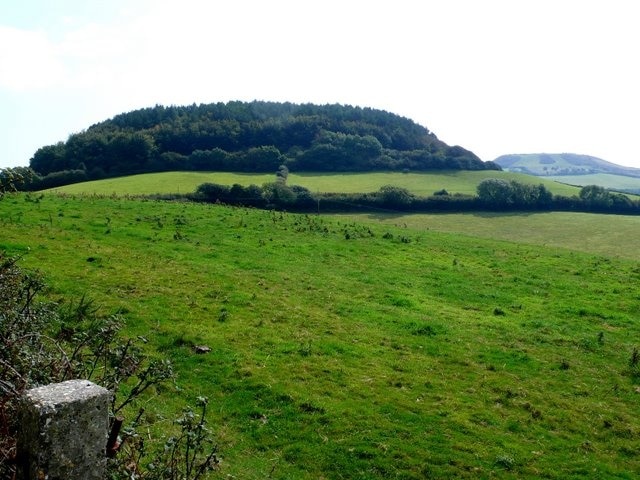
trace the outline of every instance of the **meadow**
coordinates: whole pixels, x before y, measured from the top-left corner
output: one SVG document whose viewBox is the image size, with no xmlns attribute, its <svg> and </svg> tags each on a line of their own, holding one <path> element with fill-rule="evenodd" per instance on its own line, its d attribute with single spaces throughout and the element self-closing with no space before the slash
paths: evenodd
<svg viewBox="0 0 640 480">
<path fill-rule="evenodd" d="M 556 221 L 567 226 L 550 245 L 528 240 L 550 217 L 522 216 L 509 232 L 491 237 L 491 222 L 500 217 L 460 217 L 461 234 L 445 216 L 383 218 L 303 215 L 211 205 L 91 196 L 18 194 L 0 200 L 0 249 L 22 257 L 21 266 L 41 271 L 50 286 L 48 297 L 64 303 L 88 294 L 106 311 L 125 315 L 127 336 L 145 336 L 150 354 L 172 359 L 178 374 L 176 385 L 158 389 L 143 402 L 156 424 L 149 426 L 148 436 L 158 439 L 170 429 L 170 418 L 199 394 L 210 398 L 210 422 L 217 435 L 222 464 L 220 475 L 229 478 L 364 479 L 387 478 L 635 478 L 640 468 L 640 367 L 637 353 L 640 270 L 629 235 L 611 240 L 600 230 L 586 241 L 584 232 L 605 220 L 609 232 L 634 230 L 629 217 L 576 214 Z M 209 345 L 211 353 L 195 355 L 194 345 Z"/>
<path fill-rule="evenodd" d="M 478 183 L 487 178 L 502 178 L 528 184 L 544 184 L 553 194 L 567 196 L 578 195 L 580 188 L 533 176 L 516 173 L 487 170 L 481 171 L 419 172 L 414 173 L 386 172 L 354 173 L 289 173 L 288 185 L 299 185 L 307 188 L 312 192 L 355 193 L 364 193 L 378 191 L 383 185 L 393 185 L 405 188 L 415 195 L 430 196 L 435 192 L 444 189 L 451 194 L 460 194 L 475 195 Z M 57 188 L 52 191 L 70 194 L 125 195 L 138 195 L 180 193 L 194 192 L 198 185 L 209 182 L 225 185 L 239 184 L 245 186 L 252 184 L 260 185 L 275 181 L 275 174 L 249 174 L 225 172 L 163 172 L 80 183 Z"/>
<path fill-rule="evenodd" d="M 601 173 L 599 174 L 577 175 L 551 176 L 551 174 L 548 178 L 555 181 L 571 185 L 581 186 L 590 185 L 598 185 L 612 190 L 633 191 L 637 192 L 640 191 L 640 178 L 620 175 L 608 174 Z"/>
<path fill-rule="evenodd" d="M 370 224 L 384 224 L 420 230 L 428 230 L 479 237 L 487 239 L 496 239 L 523 244 L 538 245 L 543 247 L 597 254 L 613 258 L 623 258 L 640 261 L 640 217 L 620 215 L 600 215 L 587 213 L 565 212 L 519 212 L 503 213 L 481 212 L 446 214 L 407 214 L 383 212 L 354 214 L 337 214 L 333 217 L 346 221 L 353 221 Z"/>
</svg>

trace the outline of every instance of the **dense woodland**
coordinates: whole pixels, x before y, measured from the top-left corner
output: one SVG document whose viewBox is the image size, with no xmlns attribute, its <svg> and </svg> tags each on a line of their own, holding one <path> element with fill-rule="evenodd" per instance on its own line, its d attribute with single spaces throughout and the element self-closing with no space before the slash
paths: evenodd
<svg viewBox="0 0 640 480">
<path fill-rule="evenodd" d="M 444 170 L 465 170 L 500 169 L 496 163 L 481 161 L 475 154 L 458 146 L 448 146 L 427 129 L 406 118 L 381 110 L 340 105 L 323 105 L 283 103 L 253 101 L 184 106 L 157 106 L 122 114 L 70 136 L 66 141 L 38 149 L 31 159 L 30 166 L 38 175 L 38 188 L 47 188 L 81 181 L 149 172 L 184 170 L 217 171 L 274 172 L 283 164 L 293 171 Z"/>
</svg>

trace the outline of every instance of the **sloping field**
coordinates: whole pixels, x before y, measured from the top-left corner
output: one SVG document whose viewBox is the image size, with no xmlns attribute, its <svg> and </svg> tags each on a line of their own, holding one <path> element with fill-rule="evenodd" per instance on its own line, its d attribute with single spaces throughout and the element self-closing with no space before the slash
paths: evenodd
<svg viewBox="0 0 640 480">
<path fill-rule="evenodd" d="M 582 186 L 591 185 L 596 185 L 615 190 L 640 192 L 640 178 L 619 175 L 607 174 L 591 174 L 587 175 L 559 176 L 551 176 L 545 177 L 552 180 L 570 185 Z"/>
<path fill-rule="evenodd" d="M 288 181 L 288 185 L 299 185 L 307 188 L 312 192 L 336 192 L 361 193 L 377 191 L 381 186 L 389 184 L 404 187 L 416 195 L 427 196 L 445 188 L 449 193 L 475 194 L 478 183 L 487 178 L 498 178 L 513 179 L 523 183 L 544 184 L 552 193 L 568 196 L 579 194 L 578 188 L 523 174 L 493 171 L 454 171 L 442 173 L 407 173 L 389 172 L 328 174 L 324 173 L 312 174 L 308 173 L 300 174 L 290 173 Z M 249 174 L 218 172 L 165 172 L 86 182 L 57 188 L 53 191 L 72 194 L 129 195 L 164 193 L 186 193 L 195 191 L 198 185 L 207 182 L 229 185 L 236 183 L 245 186 L 252 184 L 261 185 L 275 180 L 275 174 Z"/>
<path fill-rule="evenodd" d="M 513 242 L 578 251 L 611 257 L 619 257 L 640 261 L 640 216 L 606 215 L 566 212 L 522 213 L 500 213 L 474 212 L 451 214 L 399 214 L 378 213 L 334 215 L 344 221 L 352 221 L 399 226 L 404 228 L 462 234 L 489 239 L 498 239 Z"/>
<path fill-rule="evenodd" d="M 636 348 L 640 334 L 637 260 L 587 254 L 566 249 L 426 230 L 424 225 L 395 225 L 220 206 L 108 198 L 11 195 L 0 201 L 0 248 L 23 256 L 22 266 L 39 269 L 51 286 L 50 297 L 61 302 L 88 294 L 106 311 L 125 314 L 128 336 L 144 335 L 151 354 L 173 360 L 178 376 L 176 386 L 157 390 L 126 414 L 129 421 L 143 405 L 156 424 L 145 425 L 145 442 L 163 442 L 173 426 L 167 421 L 198 395 L 210 398 L 210 424 L 217 434 L 224 478 L 336 479 L 511 478 L 635 478 L 640 468 L 640 367 Z M 210 345 L 212 352 L 196 356 L 193 345 Z M 619 250 L 633 248 L 620 237 Z M 611 217 L 610 229 L 616 230 L 618 217 Z M 598 234 L 591 243 L 604 241 Z"/>
</svg>

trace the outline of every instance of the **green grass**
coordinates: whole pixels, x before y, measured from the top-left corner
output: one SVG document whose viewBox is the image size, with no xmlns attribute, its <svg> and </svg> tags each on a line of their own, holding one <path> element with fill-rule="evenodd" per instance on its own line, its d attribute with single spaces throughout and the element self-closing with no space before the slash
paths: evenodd
<svg viewBox="0 0 640 480">
<path fill-rule="evenodd" d="M 549 179 L 559 182 L 577 186 L 596 185 L 615 190 L 627 190 L 640 191 L 640 178 L 619 175 L 607 174 L 590 174 L 588 175 L 558 176 L 548 176 Z"/>
<path fill-rule="evenodd" d="M 441 173 L 409 173 L 389 172 L 329 174 L 291 173 L 288 180 L 289 185 L 301 185 L 313 192 L 334 192 L 363 193 L 377 191 L 381 186 L 389 184 L 401 186 L 418 195 L 427 196 L 445 188 L 449 193 L 476 194 L 476 185 L 484 179 L 496 177 L 516 180 L 523 183 L 544 184 L 552 193 L 567 196 L 578 195 L 579 188 L 536 177 L 515 173 L 491 171 L 452 171 Z M 236 183 L 246 186 L 252 184 L 261 185 L 275 180 L 275 174 L 248 174 L 217 172 L 166 172 L 162 173 L 147 174 L 74 184 L 54 189 L 54 191 L 71 194 L 128 195 L 163 193 L 186 193 L 195 191 L 198 185 L 207 182 L 229 185 Z"/>
<path fill-rule="evenodd" d="M 184 403 L 201 394 L 210 397 L 211 424 L 217 432 L 223 463 L 221 475 L 244 479 L 391 478 L 633 478 L 640 469 L 639 370 L 629 367 L 629 358 L 640 337 L 637 260 L 472 236 L 427 230 L 423 224 L 394 226 L 346 219 L 286 214 L 220 206 L 102 198 L 11 195 L 0 201 L 0 248 L 23 256 L 22 266 L 40 269 L 51 284 L 51 298 L 75 298 L 87 292 L 109 311 L 126 312 L 128 335 L 146 335 L 152 353 L 173 359 L 178 373 L 177 390 L 160 391 L 144 403 L 165 425 Z M 208 355 L 194 355 L 192 345 L 207 344 L 214 350 Z M 611 217 L 610 229 L 620 217 Z M 628 247 L 620 240 L 620 252 Z"/>
<path fill-rule="evenodd" d="M 274 175 L 268 174 L 245 174 L 221 172 L 162 172 L 137 175 L 85 182 L 52 189 L 57 192 L 72 194 L 107 195 L 139 195 L 163 193 L 187 193 L 194 192 L 198 185 L 208 182 L 230 185 L 237 183 L 244 185 L 256 184 L 261 185 L 274 179 Z"/>
<path fill-rule="evenodd" d="M 400 226 L 412 229 L 464 234 L 489 239 L 498 239 L 513 242 L 563 249 L 567 249 L 612 257 L 620 257 L 640 261 L 640 238 L 637 234 L 640 228 L 640 216 L 602 215 L 583 213 L 557 212 L 533 213 L 501 213 L 475 212 L 473 213 L 441 214 L 391 214 L 387 213 L 365 214 L 343 214 L 334 216 L 345 221 L 352 221 Z"/>
</svg>

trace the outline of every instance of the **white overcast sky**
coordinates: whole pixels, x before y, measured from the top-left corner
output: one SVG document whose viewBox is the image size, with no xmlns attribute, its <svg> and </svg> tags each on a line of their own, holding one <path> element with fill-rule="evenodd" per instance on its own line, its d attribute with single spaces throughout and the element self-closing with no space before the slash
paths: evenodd
<svg viewBox="0 0 640 480">
<path fill-rule="evenodd" d="M 68 135 L 124 112 L 147 106 L 258 100 L 345 104 L 382 109 L 409 118 L 426 127 L 449 145 L 461 145 L 488 161 L 507 153 L 567 152 L 593 155 L 618 164 L 640 167 L 638 136 L 640 129 L 640 3 L 635 0 L 93 0 L 0 0 L 0 167 L 27 165 L 36 148 L 68 139 Z"/>
</svg>

